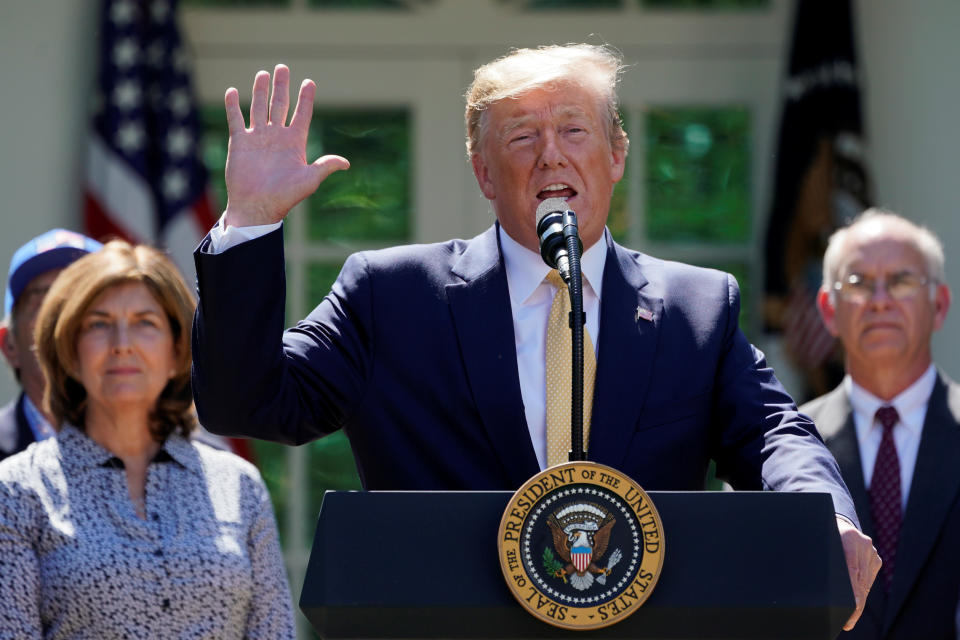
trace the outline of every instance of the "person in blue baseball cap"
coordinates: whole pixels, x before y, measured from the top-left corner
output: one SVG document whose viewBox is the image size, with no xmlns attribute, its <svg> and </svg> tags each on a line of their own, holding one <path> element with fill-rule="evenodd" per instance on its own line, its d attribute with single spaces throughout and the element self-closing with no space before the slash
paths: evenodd
<svg viewBox="0 0 960 640">
<path fill-rule="evenodd" d="M 52 229 L 32 239 L 18 249 L 12 257 L 8 274 L 4 305 L 4 318 L 0 330 L 0 349 L 13 370 L 22 390 L 18 396 L 0 409 L 0 460 L 24 449 L 31 443 L 52 436 L 55 432 L 42 407 L 45 382 L 34 352 L 34 324 L 37 313 L 49 287 L 60 271 L 80 257 L 99 250 L 102 246 L 99 242 L 73 231 L 62 229 Z"/>
</svg>

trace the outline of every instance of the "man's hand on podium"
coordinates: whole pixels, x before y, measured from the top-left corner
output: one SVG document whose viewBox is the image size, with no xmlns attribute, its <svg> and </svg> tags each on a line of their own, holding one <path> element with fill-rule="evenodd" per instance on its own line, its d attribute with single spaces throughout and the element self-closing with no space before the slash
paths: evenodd
<svg viewBox="0 0 960 640">
<path fill-rule="evenodd" d="M 837 516 L 837 524 L 839 531 L 855 599 L 856 606 L 855 610 L 844 626 L 844 630 L 852 630 L 861 615 L 870 589 L 881 566 L 881 560 L 870 538 L 861 533 L 850 521 L 841 516 Z"/>
</svg>

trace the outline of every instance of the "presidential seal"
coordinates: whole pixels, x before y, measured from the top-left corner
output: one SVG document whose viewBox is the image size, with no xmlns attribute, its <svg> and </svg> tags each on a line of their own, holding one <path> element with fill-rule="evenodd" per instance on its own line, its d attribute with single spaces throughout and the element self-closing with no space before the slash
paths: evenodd
<svg viewBox="0 0 960 640">
<path fill-rule="evenodd" d="M 520 604 L 536 617 L 554 626 L 570 629 L 596 629 L 616 623 L 636 611 L 650 595 L 661 573 L 664 554 L 664 540 L 660 517 L 648 496 L 631 478 L 609 467 L 589 462 L 571 462 L 552 467 L 531 478 L 513 495 L 501 519 L 498 543 L 501 566 L 509 588 Z"/>
</svg>

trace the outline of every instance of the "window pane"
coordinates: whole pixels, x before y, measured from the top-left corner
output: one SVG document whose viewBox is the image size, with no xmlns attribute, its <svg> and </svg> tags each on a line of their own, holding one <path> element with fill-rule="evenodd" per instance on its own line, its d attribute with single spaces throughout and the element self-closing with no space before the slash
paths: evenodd
<svg viewBox="0 0 960 640">
<path fill-rule="evenodd" d="M 201 150 L 202 158 L 208 172 L 208 185 L 215 200 L 213 204 L 215 212 L 222 212 L 227 200 L 224 171 L 229 137 L 225 114 L 223 106 L 205 105 L 199 108 L 202 129 Z"/>
<path fill-rule="evenodd" d="M 358 241 L 407 241 L 410 227 L 410 188 L 409 115 L 406 109 L 378 110 L 345 110 L 315 109 L 307 147 L 307 157 L 312 160 L 326 153 L 342 155 L 351 161 L 351 169 L 331 175 L 316 193 L 306 200 L 308 239 L 315 242 Z M 203 128 L 202 155 L 210 176 L 210 188 L 216 200 L 215 206 L 222 210 L 226 203 L 224 171 L 229 136 L 222 106 L 206 105 L 201 110 Z M 249 106 L 241 105 L 246 114 Z"/>
<path fill-rule="evenodd" d="M 769 9 L 770 0 L 638 0 L 644 8 L 657 9 L 683 9 L 706 10 L 730 10 L 753 9 Z"/>
<path fill-rule="evenodd" d="M 308 222 L 308 237 L 310 241 L 407 241 L 410 225 L 410 191 L 411 187 L 409 114 L 406 109 L 375 110 L 347 109 L 315 109 L 308 140 L 307 157 L 311 160 L 328 153 L 344 156 L 352 163 L 349 170 L 332 174 L 317 192 L 307 200 Z"/>
<path fill-rule="evenodd" d="M 710 108 L 660 107 L 651 109 L 647 115 L 646 236 L 653 241 L 675 242 L 742 243 L 750 240 L 750 113 L 744 107 Z"/>
<path fill-rule="evenodd" d="M 360 489 L 361 485 L 348 440 L 341 430 L 309 444 L 309 452 L 307 489 L 309 493 L 308 518 L 306 523 L 308 539 L 312 539 L 313 532 L 324 492 L 328 490 L 337 490 Z M 311 307 L 319 303 L 329 291 L 339 272 L 342 265 L 338 263 L 310 263 L 307 270 L 307 304 Z"/>
<path fill-rule="evenodd" d="M 630 157 L 628 153 L 623 179 L 616 184 L 611 202 L 607 225 L 616 241 L 626 243 L 629 237 L 630 217 L 628 208 L 630 184 L 629 178 L 630 164 Z M 625 131 L 630 132 L 629 122 L 626 114 L 621 114 Z"/>
<path fill-rule="evenodd" d="M 282 7 L 291 5 L 291 0 L 182 0 L 182 6 L 229 8 L 262 7 Z"/>
<path fill-rule="evenodd" d="M 307 308 L 311 309 L 320 303 L 329 292 L 342 267 L 342 263 L 322 263 L 316 262 L 307 266 L 307 280 L 306 303 Z"/>
<path fill-rule="evenodd" d="M 567 9 L 583 10 L 610 9 L 617 9 L 621 8 L 623 4 L 623 0 L 501 0 L 515 5 L 524 10 L 544 10 Z"/>
<path fill-rule="evenodd" d="M 256 439 L 250 439 L 250 443 L 254 452 L 256 464 L 264 480 L 270 494 L 279 529 L 281 545 L 285 544 L 286 536 L 288 500 L 292 497 L 290 480 L 287 470 L 287 454 L 288 446 Z"/>
<path fill-rule="evenodd" d="M 308 0 L 309 6 L 314 7 L 328 9 L 409 9 L 415 6 L 429 3 L 432 0 Z"/>
</svg>

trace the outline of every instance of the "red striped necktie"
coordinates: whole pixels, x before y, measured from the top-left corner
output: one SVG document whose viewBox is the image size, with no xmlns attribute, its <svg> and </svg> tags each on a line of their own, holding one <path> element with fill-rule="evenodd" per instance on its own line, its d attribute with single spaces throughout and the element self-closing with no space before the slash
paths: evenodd
<svg viewBox="0 0 960 640">
<path fill-rule="evenodd" d="M 891 406 L 884 406 L 877 410 L 876 419 L 883 427 L 882 439 L 876 458 L 869 492 L 871 512 L 875 527 L 875 545 L 883 563 L 877 581 L 888 591 L 892 580 L 902 518 L 901 483 L 899 460 L 893 438 L 893 428 L 899 419 L 896 409 Z"/>
</svg>

